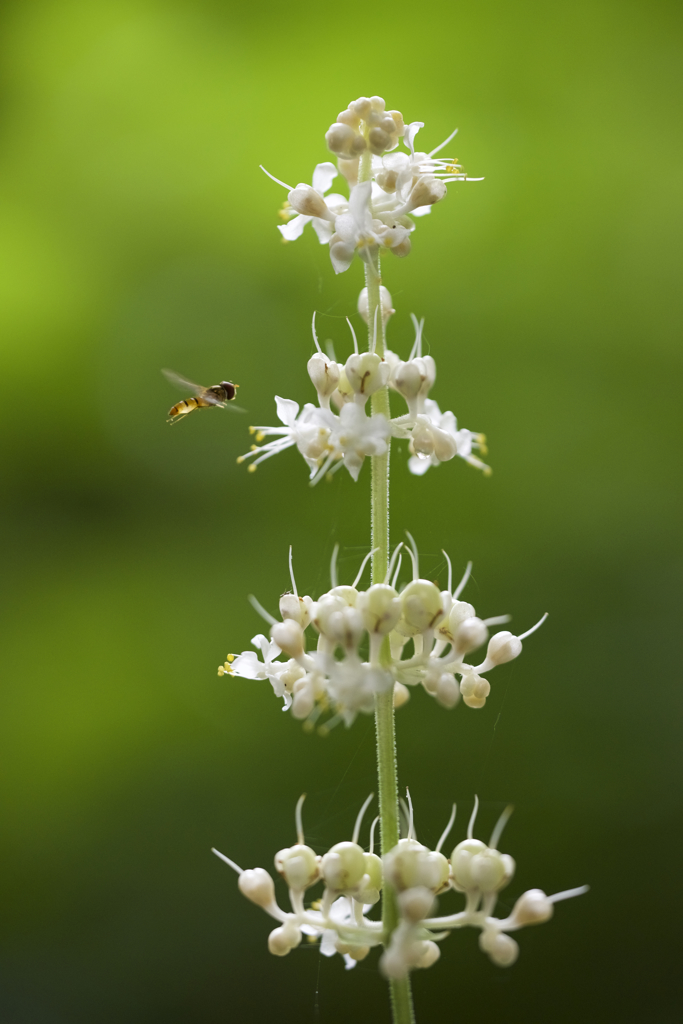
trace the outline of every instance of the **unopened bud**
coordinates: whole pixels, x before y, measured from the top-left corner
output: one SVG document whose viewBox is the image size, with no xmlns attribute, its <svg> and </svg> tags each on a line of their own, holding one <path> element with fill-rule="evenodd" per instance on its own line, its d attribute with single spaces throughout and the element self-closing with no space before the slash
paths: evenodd
<svg viewBox="0 0 683 1024">
<path fill-rule="evenodd" d="M 382 314 L 381 314 L 385 324 L 394 312 L 391 295 L 386 287 L 382 285 L 380 288 L 380 299 Z M 369 323 L 369 308 L 368 291 L 367 287 L 361 290 L 358 301 L 358 311 L 366 323 Z"/>
<path fill-rule="evenodd" d="M 310 847 L 302 844 L 295 844 L 294 846 L 279 851 L 275 856 L 275 868 L 283 877 L 291 889 L 298 891 L 302 891 L 314 884 L 319 878 L 319 863 L 320 859 Z"/>
<path fill-rule="evenodd" d="M 359 354 L 354 354 L 348 358 L 344 367 L 347 380 L 355 393 L 365 396 L 369 396 L 387 384 L 389 373 L 389 366 L 375 353 L 366 352 Z"/>
<path fill-rule="evenodd" d="M 411 252 L 412 245 L 410 237 L 406 235 L 399 243 L 391 247 L 392 254 L 400 258 L 407 256 Z"/>
<path fill-rule="evenodd" d="M 544 892 L 539 889 L 533 889 L 525 892 L 517 899 L 510 916 L 510 921 L 519 926 L 542 923 L 548 920 L 553 916 L 554 910 L 553 904 Z"/>
<path fill-rule="evenodd" d="M 297 187 L 288 193 L 288 200 L 292 208 L 298 213 L 307 216 L 333 221 L 334 219 L 321 195 L 309 185 L 299 183 Z"/>
<path fill-rule="evenodd" d="M 422 384 L 422 378 L 419 367 L 416 360 L 411 360 L 407 362 L 400 362 L 393 372 L 391 383 L 394 389 L 407 399 L 415 398 L 420 391 Z"/>
<path fill-rule="evenodd" d="M 423 887 L 430 890 L 433 894 L 442 891 L 448 882 L 449 874 L 448 860 L 440 853 L 429 850 L 415 840 L 403 839 L 385 855 L 384 862 L 386 877 L 399 892 L 416 887 Z"/>
<path fill-rule="evenodd" d="M 514 875 L 515 867 L 514 859 L 506 854 L 502 854 L 495 850 L 488 849 L 472 857 L 470 870 L 472 879 L 475 885 L 481 892 L 486 893 L 498 892 L 508 884 Z"/>
<path fill-rule="evenodd" d="M 490 683 L 484 678 L 474 673 L 469 673 L 462 678 L 460 685 L 460 692 L 466 705 L 472 708 L 479 708 L 483 707 L 490 692 Z"/>
<path fill-rule="evenodd" d="M 398 900 L 401 915 L 412 924 L 418 923 L 429 915 L 435 902 L 433 892 L 425 887 L 417 886 L 399 893 Z"/>
<path fill-rule="evenodd" d="M 240 875 L 238 881 L 238 887 L 244 896 L 261 907 L 268 907 L 274 902 L 275 898 L 274 882 L 269 873 L 264 868 L 255 868 L 243 871 Z"/>
<path fill-rule="evenodd" d="M 351 842 L 341 842 L 336 844 L 323 856 L 321 864 L 321 873 L 327 887 L 335 892 L 346 892 L 357 887 L 366 873 L 364 852 L 358 844 Z"/>
<path fill-rule="evenodd" d="M 391 137 L 386 131 L 379 127 L 373 127 L 368 134 L 368 144 L 373 154 L 380 155 L 384 153 L 389 147 L 392 141 Z"/>
<path fill-rule="evenodd" d="M 394 685 L 393 700 L 393 705 L 395 709 L 403 706 L 410 698 L 410 691 L 403 683 L 397 682 Z"/>
<path fill-rule="evenodd" d="M 337 363 L 331 360 L 321 353 L 317 352 L 308 360 L 307 368 L 310 378 L 319 396 L 325 398 L 329 397 L 337 387 L 340 378 L 341 368 Z"/>
<path fill-rule="evenodd" d="M 445 708 L 451 709 L 459 702 L 461 691 L 454 677 L 448 673 L 443 673 L 439 677 L 434 695 L 439 703 Z"/>
<path fill-rule="evenodd" d="M 522 642 L 515 636 L 508 631 L 501 631 L 493 636 L 489 642 L 486 659 L 489 662 L 495 665 L 503 664 L 512 660 L 519 656 L 522 651 Z"/>
<path fill-rule="evenodd" d="M 463 620 L 453 634 L 454 646 L 457 652 L 462 655 L 469 653 L 484 644 L 488 637 L 488 630 L 484 622 L 476 616 Z"/>
<path fill-rule="evenodd" d="M 403 618 L 408 626 L 419 632 L 423 632 L 433 627 L 443 615 L 443 607 L 439 590 L 432 582 L 424 580 L 414 580 L 406 586 L 401 595 Z"/>
<path fill-rule="evenodd" d="M 510 966 L 517 960 L 519 953 L 519 947 L 515 940 L 506 934 L 490 930 L 481 932 L 479 940 L 480 948 L 487 953 L 494 964 L 503 967 Z"/>
<path fill-rule="evenodd" d="M 365 592 L 358 595 L 357 607 L 362 616 L 364 625 L 369 633 L 385 635 L 391 631 L 399 620 L 401 613 L 401 601 L 395 589 L 387 584 L 374 584 Z"/>
<path fill-rule="evenodd" d="M 443 199 L 447 192 L 446 184 L 439 179 L 431 177 L 427 175 L 421 175 L 413 188 L 407 203 L 404 212 L 408 212 L 422 206 L 433 205 Z"/>
<path fill-rule="evenodd" d="M 299 928 L 290 921 L 287 922 L 273 930 L 269 935 L 268 940 L 268 948 L 273 955 L 284 956 L 301 943 L 302 934 Z"/>
<path fill-rule="evenodd" d="M 304 635 L 303 630 L 299 622 L 294 619 L 288 619 L 283 622 L 274 624 L 271 628 L 271 637 L 284 653 L 288 654 L 291 658 L 299 658 L 304 652 Z"/>
<path fill-rule="evenodd" d="M 338 122 L 333 124 L 327 132 L 325 137 L 328 148 L 335 153 L 350 158 L 362 153 L 367 147 L 364 138 L 360 135 L 348 124 Z"/>
<path fill-rule="evenodd" d="M 283 595 L 280 599 L 279 604 L 279 608 L 283 621 L 292 620 L 297 622 L 304 630 L 309 623 L 311 608 L 313 603 L 311 598 L 307 596 L 303 597 L 299 597 L 294 594 L 289 593 Z"/>
<path fill-rule="evenodd" d="M 471 868 L 473 858 L 487 850 L 486 844 L 473 838 L 464 840 L 455 847 L 451 855 L 452 875 L 454 887 L 457 891 L 464 892 L 473 890 L 477 887 L 472 875 Z"/>
<path fill-rule="evenodd" d="M 440 950 L 438 945 L 434 942 L 430 940 L 425 940 L 421 943 L 422 949 L 421 955 L 414 966 L 418 968 L 427 968 L 433 965 L 440 957 Z"/>
</svg>

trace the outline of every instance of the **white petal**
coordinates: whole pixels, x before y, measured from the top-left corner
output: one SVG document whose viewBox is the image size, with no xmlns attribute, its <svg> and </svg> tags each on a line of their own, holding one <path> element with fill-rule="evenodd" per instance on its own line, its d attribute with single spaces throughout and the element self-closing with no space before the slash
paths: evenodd
<svg viewBox="0 0 683 1024">
<path fill-rule="evenodd" d="M 299 405 L 295 401 L 285 399 L 275 396 L 276 405 L 278 418 L 287 426 L 292 427 L 299 411 Z"/>
<path fill-rule="evenodd" d="M 332 182 L 339 172 L 336 166 L 330 162 L 325 162 L 317 165 L 313 173 L 312 184 L 313 188 L 322 195 L 331 187 Z"/>
<path fill-rule="evenodd" d="M 411 212 L 411 216 L 416 217 L 421 217 L 431 213 L 432 209 L 431 205 L 414 208 Z"/>
<path fill-rule="evenodd" d="M 425 126 L 423 122 L 412 122 L 405 127 L 404 139 L 404 143 L 410 150 L 412 155 L 414 155 L 414 140 L 420 128 Z"/>
<path fill-rule="evenodd" d="M 333 232 L 332 226 L 329 222 L 318 218 L 313 218 L 312 223 L 313 228 L 321 244 L 328 244 Z"/>
<path fill-rule="evenodd" d="M 425 474 L 432 464 L 431 459 L 427 458 L 422 459 L 415 455 L 412 455 L 408 461 L 408 467 L 410 472 L 414 475 L 421 476 Z"/>
<path fill-rule="evenodd" d="M 322 939 L 320 945 L 320 953 L 325 956 L 330 957 L 336 954 L 336 948 L 337 934 L 334 930 L 328 929 L 323 932 Z"/>
<path fill-rule="evenodd" d="M 278 225 L 278 229 L 287 241 L 293 241 L 300 237 L 303 232 L 306 225 L 313 218 L 303 215 L 298 215 L 284 225 Z"/>
</svg>

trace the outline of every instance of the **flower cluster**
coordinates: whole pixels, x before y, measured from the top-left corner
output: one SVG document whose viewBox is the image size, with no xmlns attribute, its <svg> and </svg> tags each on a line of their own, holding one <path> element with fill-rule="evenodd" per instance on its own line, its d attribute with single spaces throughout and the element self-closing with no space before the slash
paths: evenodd
<svg viewBox="0 0 683 1024">
<path fill-rule="evenodd" d="M 413 317 L 416 338 L 407 361 L 387 350 L 382 358 L 375 350 L 359 353 L 356 335 L 348 320 L 355 350 L 342 364 L 322 351 L 316 334 L 314 313 L 312 328 L 316 350 L 307 363 L 308 374 L 318 395 L 318 407 L 308 402 L 301 410 L 297 402 L 276 396 L 277 414 L 282 426 L 251 426 L 250 431 L 258 443 L 274 438 L 261 445 L 253 444 L 250 451 L 238 458 L 240 463 L 253 458 L 249 468 L 253 472 L 258 464 L 294 445 L 308 464 L 312 484 L 345 465 L 353 479 L 357 480 L 365 457 L 386 454 L 391 436 L 409 441 L 409 470 L 416 475 L 422 475 L 430 468 L 457 456 L 488 474 L 491 470 L 474 452 L 486 453 L 485 435 L 458 427 L 456 417 L 449 411 L 442 413 L 437 403 L 427 397 L 436 380 L 436 365 L 432 355 L 422 353 L 423 322 Z M 368 415 L 366 409 L 371 396 L 387 386 L 405 400 L 409 412 L 390 420 L 381 414 Z M 382 309 L 385 320 L 393 313 L 390 293 L 382 287 Z M 365 288 L 359 297 L 359 311 L 367 322 L 367 292 Z"/>
<path fill-rule="evenodd" d="M 300 183 L 294 188 L 265 172 L 289 192 L 281 214 L 284 224 L 278 227 L 285 241 L 296 240 L 310 221 L 321 244 L 329 244 L 331 260 L 336 274 L 347 270 L 356 254 L 370 266 L 380 250 L 388 250 L 402 258 L 411 250 L 410 236 L 415 227 L 413 217 L 429 213 L 432 206 L 443 199 L 447 193 L 446 182 L 480 180 L 468 178 L 456 158 L 435 157 L 454 138 L 455 131 L 444 142 L 429 153 L 415 152 L 415 136 L 424 123 L 415 121 L 406 126 L 400 111 L 386 111 L 385 101 L 379 95 L 369 98 L 361 97 L 340 113 L 326 134 L 327 147 L 338 157 L 338 167 L 329 162 L 318 164 L 313 173 L 312 184 Z M 350 189 L 349 197 L 327 194 L 339 172 L 345 177 Z M 401 138 L 409 152 L 396 152 Z"/>
<path fill-rule="evenodd" d="M 270 640 L 260 633 L 251 641 L 261 654 L 261 659 L 253 650 L 230 656 L 218 672 L 250 679 L 267 679 L 288 710 L 311 730 L 325 712 L 333 715 L 321 727 L 323 733 L 342 720 L 350 726 L 359 712 L 372 713 L 376 695 L 393 689 L 395 707 L 408 701 L 410 686 L 420 685 L 443 706 L 451 709 L 460 699 L 471 708 L 482 708 L 491 689 L 486 674 L 497 666 L 517 658 L 522 650 L 522 641 L 540 627 L 546 616 L 519 637 L 504 629 L 489 637 L 489 627 L 507 622 L 509 615 L 480 618 L 471 604 L 460 599 L 471 572 L 471 564 L 454 590 L 450 560 L 444 551 L 448 567 L 448 587 L 441 591 L 434 582 L 420 578 L 418 551 L 411 535 L 407 549 L 412 563 L 412 580 L 399 588 L 403 543 L 393 553 L 385 581 L 359 591 L 358 585 L 372 552 L 366 556 L 351 586 L 337 583 L 337 545 L 331 560 L 331 589 L 316 600 L 298 594 L 290 557 L 292 591 L 281 596 L 279 606 L 281 620 L 276 620 L 252 597 L 252 603 L 270 624 Z M 488 641 L 485 657 L 476 665 L 465 659 Z M 309 626 L 316 637 L 315 650 L 306 650 Z"/>
<path fill-rule="evenodd" d="M 304 934 L 310 942 L 320 940 L 320 951 L 324 956 L 342 955 L 348 970 L 366 957 L 374 946 L 385 945 L 379 964 L 386 977 L 400 979 L 413 969 L 430 967 L 440 956 L 439 943 L 454 929 L 470 926 L 480 929 L 479 946 L 497 966 L 510 966 L 517 958 L 520 949 L 509 933 L 527 925 L 545 922 L 553 916 L 554 903 L 587 892 L 587 885 L 548 896 L 538 888 L 521 894 L 508 917 L 500 919 L 493 916 L 500 891 L 512 880 L 516 862 L 496 848 L 512 808 L 506 809 L 495 827 L 488 845 L 472 836 L 478 808 L 477 797 L 465 839 L 457 844 L 448 859 L 441 851 L 455 820 L 456 806 L 434 852 L 418 842 L 414 835 L 412 805 L 407 810 L 407 835 L 381 859 L 374 853 L 373 842 L 377 817 L 371 827 L 369 853 L 358 842 L 364 814 L 373 797 L 371 793 L 358 814 L 351 840 L 336 843 L 322 857 L 305 844 L 301 813 L 304 796 L 298 801 L 295 814 L 297 842 L 275 854 L 275 868 L 288 886 L 291 910 L 283 911 L 277 903 L 273 878 L 263 867 L 244 870 L 217 850 L 212 851 L 239 874 L 238 889 L 279 923 L 268 936 L 268 948 L 273 955 L 284 956 L 301 944 Z M 382 922 L 368 916 L 380 899 L 385 882 L 395 891 L 401 921 L 390 936 L 385 935 Z M 451 890 L 465 895 L 465 909 L 447 916 L 434 917 L 436 897 Z M 306 905 L 306 892 L 322 882 L 323 896 Z"/>
</svg>

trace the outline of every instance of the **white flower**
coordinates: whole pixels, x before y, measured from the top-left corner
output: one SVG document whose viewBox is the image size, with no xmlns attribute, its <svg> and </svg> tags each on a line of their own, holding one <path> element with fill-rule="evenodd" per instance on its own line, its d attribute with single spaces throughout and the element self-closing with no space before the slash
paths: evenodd
<svg viewBox="0 0 683 1024">
<path fill-rule="evenodd" d="M 334 223 L 334 233 L 330 240 L 330 255 L 335 272 L 340 273 L 348 269 L 356 253 L 366 262 L 372 262 L 380 246 L 390 249 L 398 256 L 406 255 L 410 247 L 409 235 L 413 225 L 408 226 L 388 214 L 385 220 L 374 218 L 371 204 L 372 182 L 366 181 L 353 187 L 349 201 L 348 211 L 337 216 Z"/>
<path fill-rule="evenodd" d="M 281 653 L 280 647 L 261 633 L 252 638 L 251 643 L 262 653 L 262 662 L 255 651 L 246 651 L 235 657 L 231 656 L 222 668 L 221 674 L 229 674 L 252 680 L 263 679 L 269 679 L 276 696 L 283 698 L 284 703 L 283 710 L 288 710 L 292 703 L 292 699 L 287 687 L 286 672 L 293 670 L 288 662 L 279 662 L 275 660 Z M 298 669 L 294 668 L 295 674 Z"/>
<path fill-rule="evenodd" d="M 258 442 L 269 436 L 273 436 L 277 439 L 265 444 L 261 447 L 253 446 L 250 452 L 237 458 L 239 464 L 253 456 L 257 456 L 249 467 L 250 471 L 254 471 L 257 465 L 274 455 L 295 445 L 302 454 L 313 474 L 330 451 L 329 440 L 333 418 L 331 413 L 307 403 L 301 411 L 297 402 L 276 396 L 275 399 L 278 417 L 282 423 L 282 427 L 259 426 L 250 428 L 250 433 L 255 434 Z"/>
<path fill-rule="evenodd" d="M 423 475 L 429 468 L 458 456 L 487 475 L 491 472 L 490 468 L 473 454 L 473 449 L 484 449 L 485 439 L 483 435 L 474 433 L 464 428 L 458 429 L 456 417 L 449 411 L 442 413 L 437 403 L 429 398 L 424 401 L 424 412 L 416 416 L 415 423 L 410 432 L 410 446 L 411 456 L 408 461 L 409 471 L 415 475 Z M 402 421 L 398 420 L 399 429 Z"/>
<path fill-rule="evenodd" d="M 341 408 L 339 416 L 335 417 L 329 440 L 333 453 L 329 458 L 330 465 L 335 458 L 341 457 L 352 478 L 357 481 L 365 456 L 384 455 L 388 448 L 388 443 L 391 433 L 389 423 L 383 415 L 379 414 L 368 417 L 362 407 L 354 403 L 348 403 Z M 321 471 L 322 476 L 326 470 L 325 466 Z"/>
<path fill-rule="evenodd" d="M 293 241 L 300 237 L 306 225 L 311 222 L 321 244 L 329 242 L 333 229 L 334 217 L 343 212 L 348 206 L 348 200 L 343 196 L 336 194 L 325 196 L 339 172 L 332 162 L 324 162 L 315 166 L 312 179 L 312 187 L 302 184 L 289 191 L 288 199 L 281 211 L 281 216 L 289 222 L 277 227 L 286 241 Z"/>
</svg>

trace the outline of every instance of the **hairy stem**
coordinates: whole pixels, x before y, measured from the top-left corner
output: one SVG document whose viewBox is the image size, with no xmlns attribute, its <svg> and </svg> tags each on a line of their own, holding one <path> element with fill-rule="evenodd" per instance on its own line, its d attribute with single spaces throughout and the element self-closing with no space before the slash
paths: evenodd
<svg viewBox="0 0 683 1024">
<path fill-rule="evenodd" d="M 386 853 L 396 845 L 399 839 L 399 812 L 393 689 L 375 697 L 375 715 L 379 805 L 382 855 Z M 389 555 L 389 450 L 385 455 L 372 457 L 371 500 L 371 545 L 375 552 L 372 559 L 372 583 L 383 583 L 386 575 Z M 381 282 L 379 254 L 366 267 L 365 279 L 368 292 L 368 313 L 369 349 L 374 344 L 376 353 L 383 357 L 385 350 L 385 333 L 381 305 L 380 286 Z M 415 1024 L 410 979 L 406 979 L 390 981 L 393 1024 Z M 383 923 L 386 943 L 398 924 L 398 914 L 395 893 L 385 882 L 383 893 Z M 382 388 L 372 396 L 372 414 L 380 413 L 390 420 L 389 388 Z M 390 660 L 389 637 L 384 638 L 380 656 L 383 663 L 388 664 Z M 370 172 L 365 159 L 361 164 L 361 179 Z"/>
</svg>

